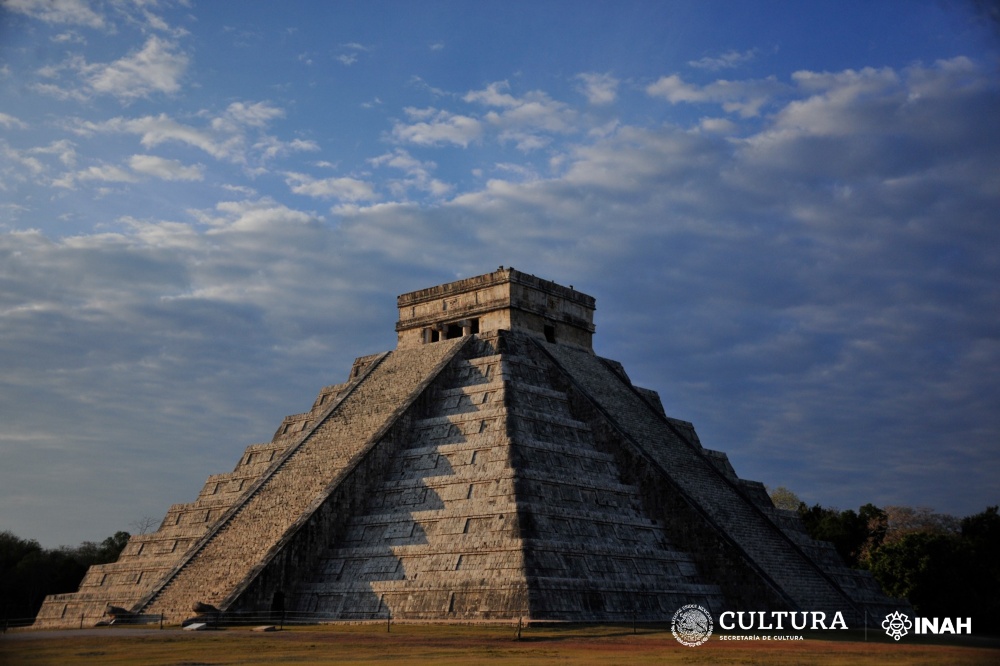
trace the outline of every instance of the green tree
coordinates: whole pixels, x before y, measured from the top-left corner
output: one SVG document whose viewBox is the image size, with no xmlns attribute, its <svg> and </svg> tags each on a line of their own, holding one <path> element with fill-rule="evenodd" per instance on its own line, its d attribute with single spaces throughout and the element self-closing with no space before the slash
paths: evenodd
<svg viewBox="0 0 1000 666">
<path fill-rule="evenodd" d="M 786 510 L 797 511 L 803 503 L 799 497 L 792 491 L 784 486 L 780 486 L 772 490 L 768 489 L 769 496 L 775 507 L 779 509 Z"/>
<path fill-rule="evenodd" d="M 909 600 L 919 614 L 929 616 L 959 616 L 968 614 L 967 599 L 975 584 L 972 572 L 972 553 L 959 538 L 949 535 L 926 533 L 910 533 L 891 543 L 885 545 L 873 554 L 871 570 L 885 591 L 892 596 L 904 597 Z"/>
<path fill-rule="evenodd" d="M 119 532 L 99 543 L 85 542 L 74 548 L 43 549 L 37 541 L 21 539 L 8 530 L 0 533 L 0 619 L 7 618 L 26 620 L 34 617 L 46 595 L 75 591 L 90 565 L 115 561 L 129 539 L 128 532 Z"/>
<path fill-rule="evenodd" d="M 872 504 L 867 504 L 860 508 L 859 513 L 852 510 L 839 511 L 835 509 L 822 507 L 818 504 L 807 508 L 803 503 L 798 510 L 807 532 L 814 539 L 831 542 L 841 557 L 848 566 L 856 568 L 867 567 L 870 556 L 881 544 L 885 534 L 886 517 L 884 512 Z"/>
<path fill-rule="evenodd" d="M 934 522 L 930 522 L 928 531 L 910 531 L 882 545 L 871 555 L 871 571 L 887 594 L 906 598 L 922 616 L 973 617 L 973 630 L 977 633 L 997 633 L 1000 629 L 1000 517 L 995 506 L 960 521 L 960 531 L 943 530 Z"/>
<path fill-rule="evenodd" d="M 18 537 L 9 531 L 2 531 L 0 535 L 0 615 L 7 617 L 26 617 L 28 605 L 25 601 L 27 597 L 27 591 L 24 578 L 20 572 L 22 562 L 38 560 L 43 551 L 39 543 L 34 540 L 25 540 Z"/>
<path fill-rule="evenodd" d="M 981 618 L 980 625 L 994 633 L 1000 633 L 1000 516 L 997 505 L 987 508 L 984 512 L 964 518 L 961 522 L 961 537 L 971 551 L 975 576 L 975 588 L 970 591 L 968 601 L 971 608 L 970 612 L 977 618 Z"/>
<path fill-rule="evenodd" d="M 116 561 L 121 552 L 127 544 L 130 537 L 128 532 L 120 531 L 98 543 L 87 541 L 81 543 L 76 549 L 65 549 L 77 560 L 88 565 L 98 564 Z"/>
<path fill-rule="evenodd" d="M 889 505 L 884 508 L 888 521 L 885 542 L 890 544 L 908 534 L 917 533 L 948 535 L 957 535 L 960 530 L 960 520 L 954 515 L 939 513 L 928 507 L 914 507 Z"/>
</svg>

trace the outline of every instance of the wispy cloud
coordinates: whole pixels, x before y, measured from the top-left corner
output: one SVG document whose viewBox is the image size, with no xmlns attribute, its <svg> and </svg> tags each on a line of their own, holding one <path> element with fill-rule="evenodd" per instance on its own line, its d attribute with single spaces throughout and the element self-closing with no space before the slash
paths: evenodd
<svg viewBox="0 0 1000 666">
<path fill-rule="evenodd" d="M 28 129 L 28 124 L 21 120 L 11 115 L 0 112 L 0 125 L 7 129 Z"/>
<path fill-rule="evenodd" d="M 341 43 L 341 48 L 346 50 L 334 58 L 344 66 L 350 66 L 358 62 L 360 54 L 368 52 L 372 49 L 358 42 Z"/>
<path fill-rule="evenodd" d="M 184 144 L 199 149 L 217 159 L 239 164 L 259 166 L 277 157 L 296 152 L 310 152 L 319 149 L 315 142 L 302 139 L 282 140 L 265 132 L 272 120 L 283 117 L 284 111 L 265 102 L 233 102 L 220 114 L 200 113 L 207 121 L 200 127 L 179 122 L 166 114 L 133 118 L 118 117 L 99 122 L 77 120 L 69 129 L 80 135 L 111 133 L 121 133 L 139 136 L 140 145 L 148 149 L 170 143 Z"/>
<path fill-rule="evenodd" d="M 757 54 L 757 49 L 752 49 L 742 52 L 732 50 L 728 51 L 718 56 L 707 56 L 697 60 L 688 61 L 688 65 L 693 68 L 711 71 L 734 68 L 753 60 Z"/>
<path fill-rule="evenodd" d="M 402 179 L 393 179 L 389 181 L 389 188 L 396 197 L 404 197 L 407 190 L 413 189 L 431 194 L 436 197 L 444 196 L 453 190 L 453 186 L 435 178 L 431 175 L 437 166 L 434 162 L 417 160 L 405 150 L 397 149 L 393 152 L 381 155 L 369 160 L 371 164 L 378 167 L 386 166 L 403 171 L 406 176 Z"/>
<path fill-rule="evenodd" d="M 90 3 L 85 0 L 4 0 L 4 9 L 24 14 L 48 23 L 77 25 L 81 25 L 92 28 L 104 28 L 108 26 L 104 17 L 91 9 Z"/>
<path fill-rule="evenodd" d="M 83 100 L 96 95 L 110 95 L 127 102 L 157 94 L 174 94 L 181 90 L 181 82 L 191 60 L 181 49 L 176 42 L 151 34 L 141 49 L 110 63 L 89 63 L 82 57 L 75 54 L 56 67 L 47 67 L 39 73 L 44 77 L 51 80 L 68 79 L 65 83 L 38 83 L 33 86 L 36 91 L 63 99 Z"/>
<path fill-rule="evenodd" d="M 82 72 L 86 77 L 92 90 L 97 93 L 113 95 L 122 99 L 131 99 L 148 96 L 153 93 L 173 94 L 181 89 L 180 81 L 190 62 L 188 55 L 180 52 L 177 43 L 152 35 L 141 50 L 107 65 L 88 66 Z"/>
<path fill-rule="evenodd" d="M 773 76 L 762 80 L 740 81 L 719 80 L 703 86 L 687 83 L 676 73 L 661 78 L 646 87 L 646 93 L 653 97 L 660 97 L 674 104 L 683 103 L 711 103 L 720 105 L 725 111 L 738 114 L 744 117 L 752 117 L 760 115 L 762 108 L 787 89 L 786 85 L 780 84 Z"/>
<path fill-rule="evenodd" d="M 120 167 L 113 165 L 101 165 L 99 166 L 92 166 L 77 172 L 68 175 L 63 179 L 56 180 L 53 184 L 56 186 L 73 188 L 75 182 L 86 181 L 95 181 L 117 183 L 129 183 L 138 181 L 136 175 L 131 173 Z"/>
<path fill-rule="evenodd" d="M 151 155 L 133 155 L 128 162 L 133 171 L 165 180 L 172 181 L 201 181 L 204 177 L 204 167 L 200 165 L 185 166 L 180 161 L 168 159 Z"/>
</svg>

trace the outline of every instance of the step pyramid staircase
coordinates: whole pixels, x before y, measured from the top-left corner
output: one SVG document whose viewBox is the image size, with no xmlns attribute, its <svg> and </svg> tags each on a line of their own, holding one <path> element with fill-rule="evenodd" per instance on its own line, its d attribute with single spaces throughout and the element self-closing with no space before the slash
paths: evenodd
<svg viewBox="0 0 1000 666">
<path fill-rule="evenodd" d="M 347 382 L 322 389 L 310 412 L 285 418 L 271 442 L 248 447 L 232 473 L 210 476 L 196 502 L 172 506 L 157 532 L 133 537 L 117 562 L 90 568 L 77 593 L 48 596 L 35 622 L 40 628 L 96 623 L 112 605 L 138 617 L 164 617 L 173 624 L 193 615 L 196 604 L 209 604 L 231 618 L 278 611 L 316 619 L 398 618 L 467 621 L 517 618 L 571 621 L 666 620 L 683 604 L 697 603 L 711 610 L 795 610 L 841 612 L 852 625 L 893 605 L 867 573 L 845 568 L 830 545 L 809 540 L 795 514 L 775 510 L 760 483 L 739 479 L 724 454 L 703 448 L 691 424 L 666 416 L 656 393 L 633 385 L 621 365 L 592 353 L 592 297 L 509 268 L 493 273 L 400 296 L 397 350 L 356 359 Z"/>
</svg>

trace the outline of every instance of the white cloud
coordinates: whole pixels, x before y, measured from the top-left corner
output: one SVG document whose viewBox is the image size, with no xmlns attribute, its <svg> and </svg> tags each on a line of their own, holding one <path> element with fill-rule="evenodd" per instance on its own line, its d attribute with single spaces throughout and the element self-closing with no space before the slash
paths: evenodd
<svg viewBox="0 0 1000 666">
<path fill-rule="evenodd" d="M 410 85 L 429 92 L 436 97 L 452 97 L 452 94 L 440 88 L 434 87 L 429 84 L 419 76 L 413 75 L 409 81 Z"/>
<path fill-rule="evenodd" d="M 351 42 L 340 45 L 341 47 L 349 50 L 350 52 L 340 54 L 335 59 L 345 66 L 350 66 L 356 63 L 359 57 L 359 53 L 367 52 L 371 50 L 371 49 L 357 42 Z"/>
<path fill-rule="evenodd" d="M 15 117 L 5 113 L 0 112 L 0 125 L 7 129 L 28 129 L 28 124 Z"/>
<path fill-rule="evenodd" d="M 148 148 L 155 147 L 166 142 L 176 141 L 195 147 L 217 158 L 238 161 L 241 157 L 245 142 L 241 135 L 229 135 L 203 130 L 179 123 L 164 112 L 156 116 L 147 116 L 131 119 L 119 117 L 98 123 L 86 121 L 77 124 L 76 131 L 80 133 L 105 132 L 119 132 L 139 135 L 141 144 Z"/>
<path fill-rule="evenodd" d="M 350 202 L 375 200 L 377 197 L 372 184 L 358 179 L 347 177 L 315 179 L 305 174 L 288 172 L 286 176 L 286 182 L 293 193 L 324 199 L 332 198 Z"/>
<path fill-rule="evenodd" d="M 932 192 L 949 197 L 942 184 L 972 177 L 971 172 L 984 168 L 990 157 L 984 154 L 984 146 L 990 142 L 991 132 L 983 127 L 977 113 L 970 110 L 987 98 L 995 87 L 981 70 L 970 71 L 964 62 L 946 61 L 930 67 L 916 66 L 900 71 L 868 69 L 835 73 L 798 72 L 795 76 L 801 93 L 776 113 L 771 126 L 741 142 L 742 156 L 753 167 L 740 175 L 743 180 L 757 188 L 766 187 L 767 179 L 779 178 L 791 168 L 798 169 L 802 177 L 822 175 L 833 183 L 855 182 L 853 200 L 884 185 L 908 189 L 916 182 L 923 182 L 922 200 Z M 885 190 L 875 197 L 884 204 L 898 197 Z M 962 160 L 943 171 L 941 165 L 960 155 Z M 818 202 L 800 209 L 818 212 L 823 208 Z"/>
<path fill-rule="evenodd" d="M 617 97 L 617 88 L 619 83 L 618 79 L 606 73 L 602 74 L 596 73 L 580 73 L 576 78 L 582 82 L 580 90 L 587 98 L 590 104 L 599 105 L 609 104 L 615 101 Z"/>
<path fill-rule="evenodd" d="M 319 145 L 312 141 L 297 139 L 290 141 L 283 141 L 272 136 L 265 136 L 253 144 L 254 151 L 259 155 L 261 160 L 266 161 L 293 153 L 300 152 L 314 152 L 320 150 Z"/>
<path fill-rule="evenodd" d="M 248 186 L 240 185 L 225 184 L 221 186 L 224 190 L 242 195 L 246 197 L 258 197 L 256 190 Z"/>
<path fill-rule="evenodd" d="M 247 103 L 243 102 L 235 102 L 230 104 L 222 115 L 212 120 L 213 129 L 231 132 L 235 132 L 245 127 L 264 128 L 272 121 L 285 116 L 285 111 L 266 102 Z"/>
<path fill-rule="evenodd" d="M 687 84 L 677 74 L 662 77 L 654 83 L 647 86 L 646 91 L 649 95 L 663 98 L 675 104 L 679 102 L 699 102 L 708 100 L 708 95 L 702 90 L 693 85 Z"/>
<path fill-rule="evenodd" d="M 53 184 L 49 176 L 53 166 L 48 158 L 54 156 L 64 168 L 74 168 L 77 157 L 74 144 L 67 140 L 56 140 L 47 145 L 23 149 L 15 149 L 0 140 L 0 190 L 7 190 L 9 186 L 31 182 L 44 186 Z"/>
<path fill-rule="evenodd" d="M 552 99 L 543 91 L 532 91 L 519 98 L 508 93 L 509 84 L 505 81 L 491 83 L 484 90 L 470 91 L 463 97 L 464 101 L 503 109 L 499 112 L 492 110 L 484 115 L 483 120 L 499 132 L 498 137 L 501 142 L 513 141 L 521 151 L 535 150 L 550 143 L 552 134 L 563 134 L 577 131 L 577 112 L 565 104 Z"/>
<path fill-rule="evenodd" d="M 77 159 L 77 155 L 75 145 L 68 140 L 63 139 L 51 142 L 48 146 L 38 147 L 30 149 L 29 153 L 40 155 L 55 155 L 61 164 L 67 167 L 71 167 L 75 165 Z"/>
<path fill-rule="evenodd" d="M 405 111 L 409 117 L 420 121 L 409 124 L 397 122 L 392 129 L 392 134 L 395 139 L 402 142 L 428 146 L 448 143 L 465 147 L 480 138 L 483 132 L 482 123 L 474 118 L 432 108 L 422 109 L 407 107 Z"/>
<path fill-rule="evenodd" d="M 38 73 L 48 79 L 69 78 L 64 86 L 57 83 L 39 83 L 32 86 L 36 91 L 62 99 L 86 100 L 94 95 L 110 95 L 128 102 L 158 94 L 173 94 L 180 91 L 182 79 L 190 62 L 189 57 L 180 50 L 176 42 L 151 34 L 141 49 L 111 63 L 88 63 L 82 56 L 72 55 L 60 64 L 43 67 Z"/>
<path fill-rule="evenodd" d="M 707 56 L 697 60 L 689 61 L 688 65 L 694 68 L 715 71 L 736 67 L 755 58 L 757 53 L 757 49 L 752 49 L 742 52 L 732 50 L 715 57 L 711 57 Z"/>
<path fill-rule="evenodd" d="M 17 181 L 24 181 L 27 175 L 36 176 L 44 172 L 45 168 L 42 162 L 28 152 L 16 149 L 0 140 L 0 155 L 9 163 L 2 171 L 6 180 Z M 0 188 L 5 188 L 4 183 L 0 180 Z"/>
<path fill-rule="evenodd" d="M 86 39 L 81 35 L 73 31 L 68 31 L 70 32 L 62 33 L 51 38 L 54 43 L 65 44 L 86 44 Z"/>
<path fill-rule="evenodd" d="M 104 17 L 92 10 L 86 0 L 5 0 L 3 9 L 25 14 L 39 20 L 50 23 L 82 25 L 92 28 L 103 28 L 107 25 Z"/>
<path fill-rule="evenodd" d="M 148 149 L 170 142 L 176 142 L 197 148 L 220 160 L 247 165 L 265 163 L 270 160 L 296 152 L 316 151 L 320 148 L 314 141 L 299 139 L 284 141 L 264 132 L 269 122 L 284 115 L 284 110 L 265 103 L 240 103 L 231 103 L 222 114 L 212 117 L 206 112 L 199 115 L 209 116 L 207 127 L 201 128 L 181 123 L 164 113 L 136 118 L 117 117 L 103 122 L 77 121 L 71 128 L 76 133 L 85 135 L 93 133 L 125 133 L 139 136 L 141 145 Z"/>
<path fill-rule="evenodd" d="M 138 180 L 135 175 L 119 167 L 112 165 L 95 165 L 79 171 L 65 174 L 53 182 L 53 186 L 73 189 L 78 182 L 85 181 L 95 181 L 109 183 L 132 183 Z"/>
<path fill-rule="evenodd" d="M 129 160 L 129 164 L 133 171 L 170 181 L 201 181 L 204 176 L 204 167 L 200 165 L 185 166 L 181 162 L 150 155 L 133 155 Z"/>
<path fill-rule="evenodd" d="M 498 171 L 513 174 L 521 181 L 529 181 L 536 180 L 540 177 L 534 170 L 519 164 L 511 163 L 498 163 L 493 166 Z"/>
<path fill-rule="evenodd" d="M 723 134 L 730 134 L 735 133 L 738 129 L 738 125 L 730 120 L 723 118 L 702 118 L 699 122 L 699 127 L 702 131 Z"/>
<path fill-rule="evenodd" d="M 506 107 L 511 108 L 519 106 L 520 102 L 507 91 L 510 87 L 508 81 L 500 81 L 489 84 L 484 90 L 472 91 L 467 92 L 463 98 L 467 102 L 476 102 L 489 106 Z"/>
<path fill-rule="evenodd" d="M 414 189 L 428 193 L 435 197 L 443 196 L 454 190 L 452 186 L 431 176 L 437 165 L 431 161 L 420 161 L 410 155 L 407 151 L 397 148 L 394 152 L 384 154 L 368 160 L 373 166 L 388 166 L 403 171 L 406 177 L 402 179 L 393 179 L 389 181 L 389 186 L 394 195 L 403 196 L 408 189 Z"/>
<path fill-rule="evenodd" d="M 177 43 L 152 35 L 140 51 L 107 65 L 96 65 L 86 68 L 85 72 L 91 89 L 98 93 L 110 94 L 127 100 L 148 96 L 153 93 L 171 94 L 180 91 L 180 81 L 189 63 L 188 56 L 178 51 Z"/>
<path fill-rule="evenodd" d="M 761 80 L 739 81 L 719 80 L 704 86 L 695 85 L 683 81 L 679 75 L 674 74 L 662 77 L 646 88 L 646 93 L 653 97 L 660 97 L 674 104 L 683 103 L 712 103 L 721 105 L 725 111 L 738 114 L 743 117 L 754 117 L 760 115 L 762 107 L 770 103 L 778 95 L 787 92 L 787 86 L 778 83 L 774 76 Z"/>
</svg>

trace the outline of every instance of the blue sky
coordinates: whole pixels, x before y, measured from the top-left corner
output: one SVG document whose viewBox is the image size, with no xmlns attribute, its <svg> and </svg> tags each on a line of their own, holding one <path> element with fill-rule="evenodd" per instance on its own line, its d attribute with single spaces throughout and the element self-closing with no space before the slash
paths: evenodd
<svg viewBox="0 0 1000 666">
<path fill-rule="evenodd" d="M 231 470 L 246 444 L 268 441 L 284 415 L 307 410 L 320 387 L 345 380 L 353 357 L 394 348 L 395 295 L 510 265 L 596 296 L 597 352 L 623 362 L 635 382 L 659 391 L 669 414 L 694 422 L 706 446 L 728 452 L 740 476 L 789 487 L 809 502 L 854 509 L 862 503 L 918 505 L 965 516 L 998 502 L 1000 470 L 1000 36 L 996 3 L 954 0 L 899 2 L 263 2 L 0 0 L 0 527 L 51 546 L 98 539 L 195 497 L 207 475 Z"/>
</svg>

